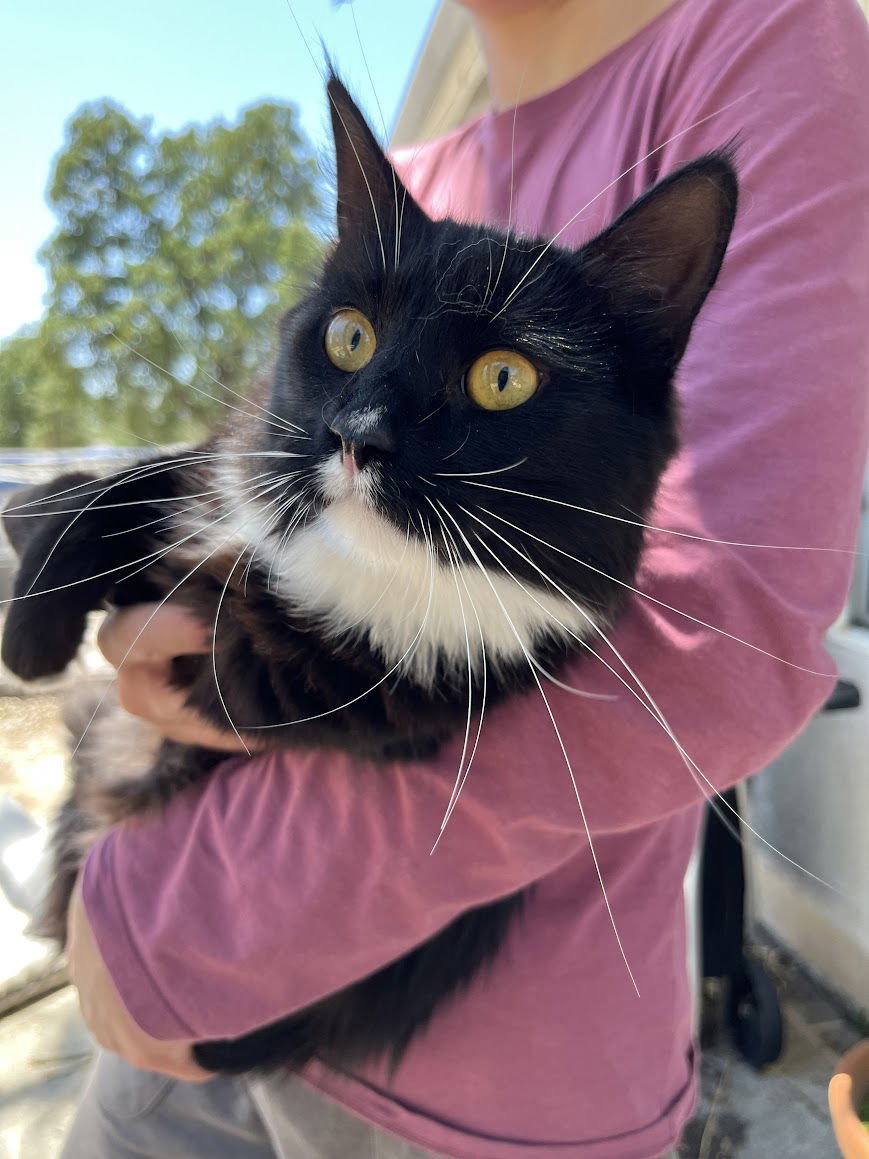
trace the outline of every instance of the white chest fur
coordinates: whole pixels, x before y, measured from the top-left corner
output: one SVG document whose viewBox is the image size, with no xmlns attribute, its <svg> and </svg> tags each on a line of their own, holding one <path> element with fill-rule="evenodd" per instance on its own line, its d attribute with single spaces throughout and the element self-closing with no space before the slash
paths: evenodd
<svg viewBox="0 0 869 1159">
<path fill-rule="evenodd" d="M 272 591 L 317 621 L 329 635 L 363 634 L 388 665 L 406 672 L 423 685 L 432 682 L 439 660 L 460 671 L 483 666 L 483 639 L 488 666 L 519 662 L 543 637 L 566 636 L 565 627 L 582 637 L 591 634 L 589 618 L 566 599 L 485 566 L 484 551 L 479 548 L 480 564 L 443 564 L 418 535 L 405 535 L 378 513 L 371 500 L 377 484 L 367 470 L 351 481 L 342 473 L 337 456 L 318 468 L 321 482 L 332 503 L 287 538 L 270 526 L 267 508 L 252 500 L 245 503 L 223 524 L 241 550 L 246 541 L 255 552 L 255 564 L 268 575 Z"/>
</svg>

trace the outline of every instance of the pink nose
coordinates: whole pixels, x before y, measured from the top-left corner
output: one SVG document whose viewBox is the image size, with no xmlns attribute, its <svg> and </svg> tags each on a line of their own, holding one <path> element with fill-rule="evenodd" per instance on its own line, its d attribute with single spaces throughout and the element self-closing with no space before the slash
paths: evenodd
<svg viewBox="0 0 869 1159">
<path fill-rule="evenodd" d="M 343 443 L 342 447 L 341 456 L 342 467 L 352 479 L 359 474 L 360 469 L 355 458 L 353 444 Z"/>
</svg>

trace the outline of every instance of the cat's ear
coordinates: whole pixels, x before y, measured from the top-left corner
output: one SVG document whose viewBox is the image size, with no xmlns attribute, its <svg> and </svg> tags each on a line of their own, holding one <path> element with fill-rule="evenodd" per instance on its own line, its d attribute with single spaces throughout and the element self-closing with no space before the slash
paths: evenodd
<svg viewBox="0 0 869 1159">
<path fill-rule="evenodd" d="M 400 180 L 359 109 L 338 77 L 332 72 L 327 85 L 327 90 L 335 147 L 337 175 L 337 219 L 339 238 L 361 231 L 373 233 L 379 237 L 381 246 L 385 249 L 387 238 L 394 238 L 399 219 L 406 228 L 412 215 L 424 216 Z"/>
<path fill-rule="evenodd" d="M 685 350 L 695 318 L 718 275 L 736 215 L 738 187 L 736 171 L 729 151 L 712 153 L 675 171 L 635 202 L 612 225 L 581 250 L 585 272 L 602 287 L 614 312 L 631 320 L 633 329 L 645 334 L 675 365 Z"/>
</svg>

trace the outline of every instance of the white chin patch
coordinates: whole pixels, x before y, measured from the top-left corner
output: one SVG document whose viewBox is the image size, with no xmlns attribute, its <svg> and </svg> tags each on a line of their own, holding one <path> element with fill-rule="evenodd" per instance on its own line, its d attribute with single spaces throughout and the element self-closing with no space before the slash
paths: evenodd
<svg viewBox="0 0 869 1159">
<path fill-rule="evenodd" d="M 567 629 L 582 637 L 592 634 L 591 618 L 565 599 L 552 595 L 523 580 L 521 585 L 502 573 L 475 565 L 441 566 L 418 536 L 404 534 L 376 510 L 376 478 L 369 469 L 352 479 L 333 459 L 319 469 L 325 490 L 334 500 L 319 516 L 300 530 L 269 560 L 276 591 L 317 620 L 330 635 L 367 634 L 371 646 L 381 654 L 388 668 L 397 665 L 423 685 L 433 682 L 439 660 L 460 671 L 483 666 L 482 634 L 488 666 L 524 661 L 524 652 L 546 637 L 567 637 Z"/>
<path fill-rule="evenodd" d="M 338 452 L 317 468 L 323 492 L 330 503 L 322 512 L 286 539 L 266 521 L 264 509 L 256 502 L 243 502 L 228 523 L 240 541 L 253 545 L 260 570 L 268 571 L 271 591 L 318 621 L 328 634 L 368 636 L 369 645 L 383 657 L 386 671 L 396 667 L 424 686 L 434 682 L 439 661 L 460 671 L 483 669 L 483 637 L 486 666 L 525 663 L 525 654 L 545 638 L 592 635 L 592 616 L 564 598 L 473 563 L 452 567 L 438 563 L 418 535 L 405 535 L 377 511 L 377 467 L 367 467 L 351 478 Z"/>
</svg>

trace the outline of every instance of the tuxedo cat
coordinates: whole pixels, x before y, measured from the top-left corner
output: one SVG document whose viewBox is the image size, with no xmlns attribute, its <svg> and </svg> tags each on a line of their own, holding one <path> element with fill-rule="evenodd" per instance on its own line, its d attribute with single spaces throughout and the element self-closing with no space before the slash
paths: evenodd
<svg viewBox="0 0 869 1159">
<path fill-rule="evenodd" d="M 429 218 L 408 194 L 343 85 L 333 76 L 328 85 L 337 160 L 337 239 L 314 286 L 281 322 L 277 360 L 266 382 L 202 445 L 183 455 L 151 457 L 106 479 L 70 474 L 26 494 L 3 519 L 21 563 L 1 645 L 3 661 L 25 680 L 58 673 L 74 658 L 91 610 L 169 597 L 214 627 L 213 655 L 178 657 L 172 675 L 192 706 L 214 725 L 277 748 L 334 748 L 376 762 L 425 758 L 467 727 L 469 708 L 517 696 L 579 654 L 584 638 L 616 621 L 643 548 L 642 522 L 678 441 L 673 379 L 698 312 L 717 277 L 735 217 L 738 184 L 730 157 L 722 152 L 703 157 L 668 176 L 577 252 L 480 226 Z M 408 1042 L 460 987 L 486 984 L 483 967 L 498 952 L 523 903 L 519 894 L 464 914 L 422 945 L 363 981 L 240 1039 L 197 1044 L 199 1064 L 217 1072 L 306 1063 L 314 1056 L 342 1066 L 386 1054 L 395 1066 Z M 137 810 L 158 807 L 215 768 L 222 754 L 159 739 L 116 707 L 103 705 L 75 756 L 71 794 L 57 823 L 55 879 L 41 924 L 62 941 L 70 893 L 85 850 L 106 827 Z"/>
</svg>

